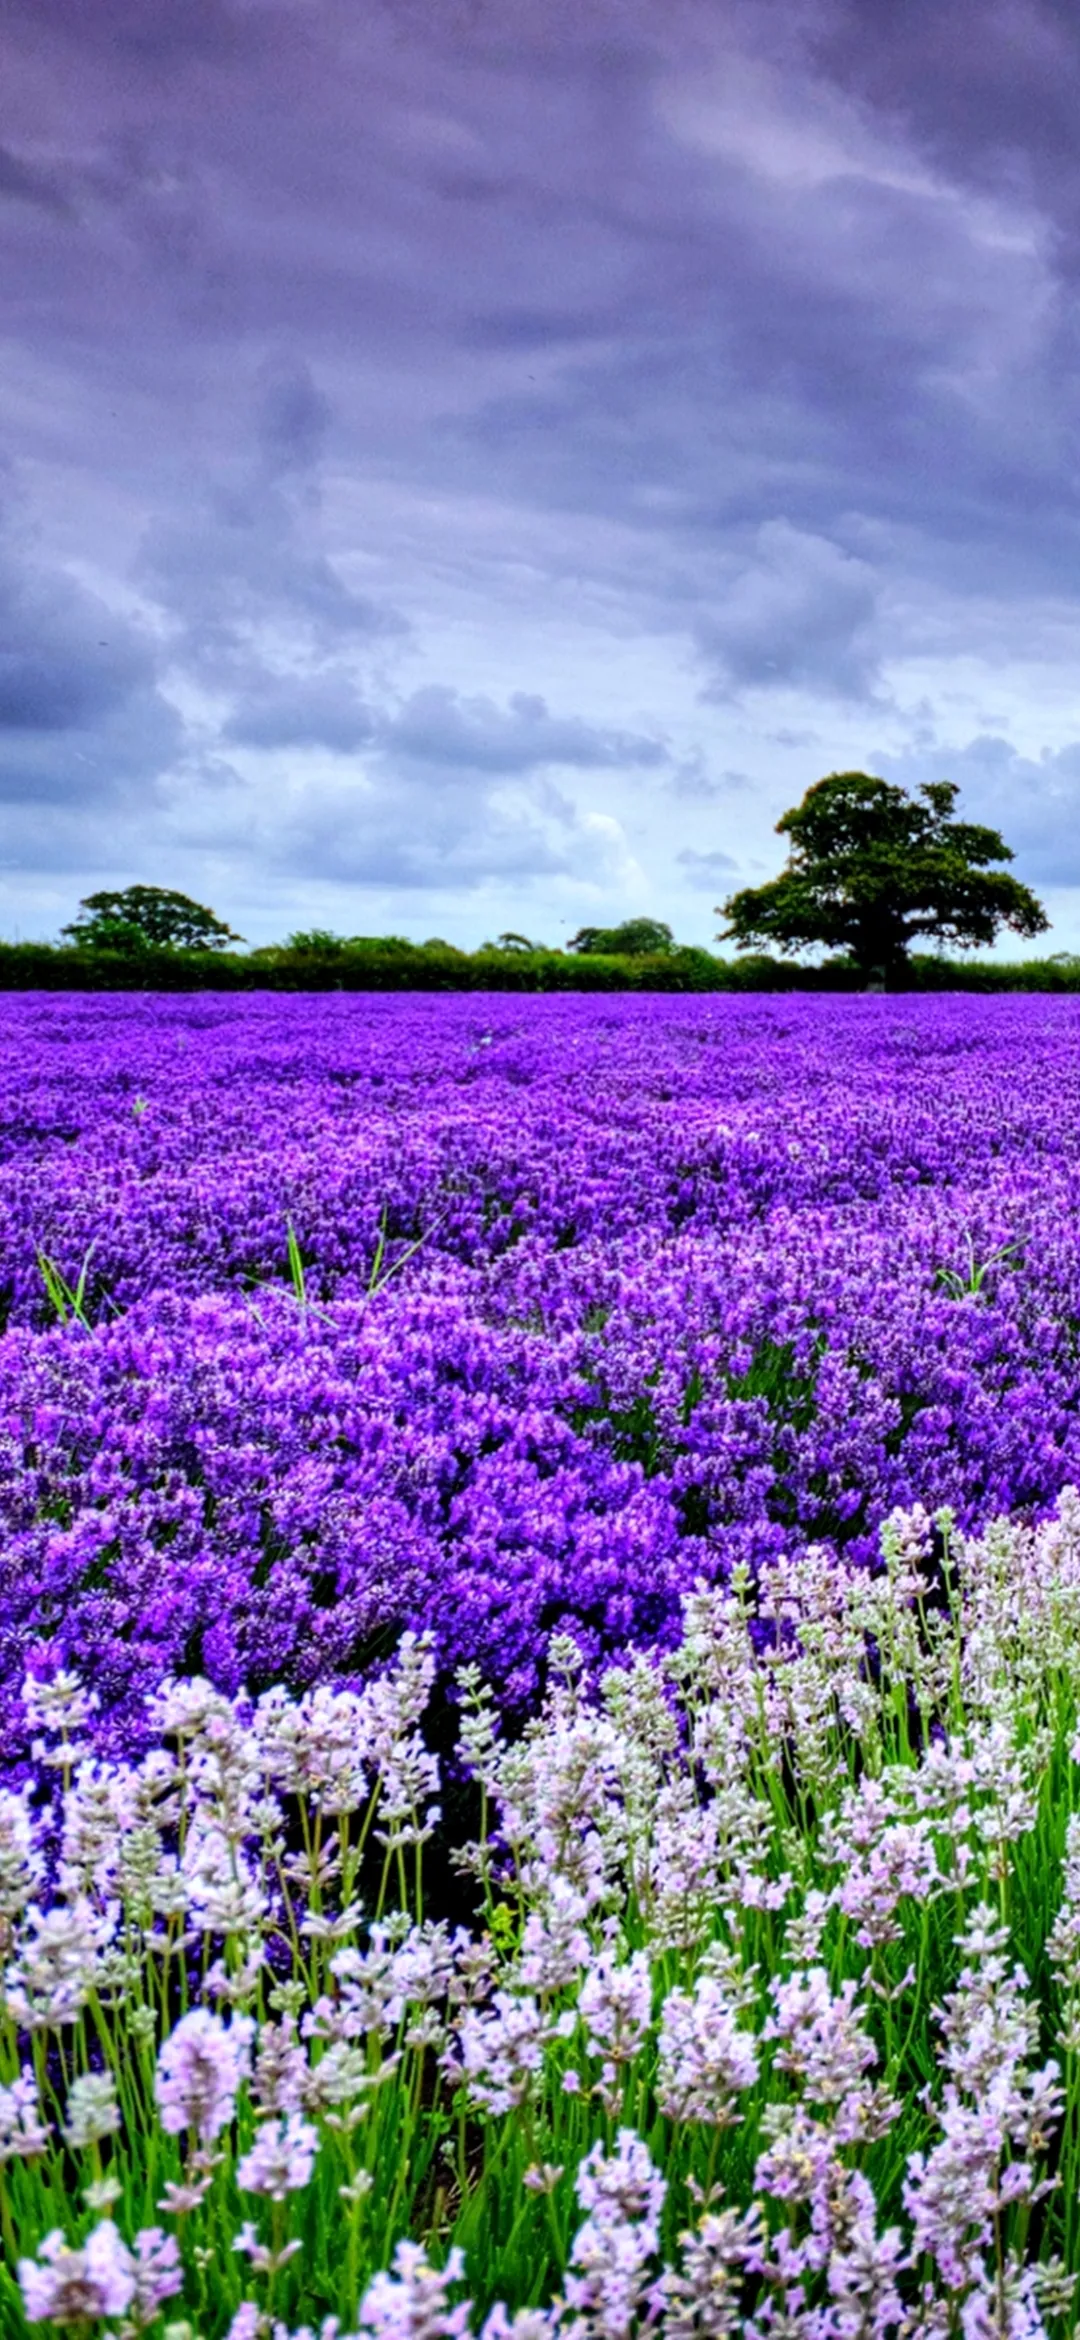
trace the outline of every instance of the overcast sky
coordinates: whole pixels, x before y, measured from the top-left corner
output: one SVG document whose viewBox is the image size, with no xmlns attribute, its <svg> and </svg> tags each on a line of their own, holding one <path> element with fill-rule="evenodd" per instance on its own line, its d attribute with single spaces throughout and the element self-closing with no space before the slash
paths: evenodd
<svg viewBox="0 0 1080 2340">
<path fill-rule="evenodd" d="M 190 890 L 257 942 L 309 925 L 475 942 L 508 926 L 555 941 L 581 923 L 649 912 L 708 942 L 724 894 L 781 866 L 772 823 L 822 773 L 856 766 L 905 781 L 956 779 L 965 812 L 999 823 L 1055 919 L 1050 947 L 1080 947 L 1080 11 L 1069 0 L 395 0 L 6 0 L 0 43 L 0 796 L 0 933 L 53 934 L 91 887 L 142 880 Z"/>
</svg>

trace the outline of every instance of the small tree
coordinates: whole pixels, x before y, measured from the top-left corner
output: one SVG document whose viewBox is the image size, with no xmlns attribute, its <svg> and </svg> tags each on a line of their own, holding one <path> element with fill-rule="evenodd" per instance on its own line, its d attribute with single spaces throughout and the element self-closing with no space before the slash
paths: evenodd
<svg viewBox="0 0 1080 2340">
<path fill-rule="evenodd" d="M 340 955 L 346 947 L 345 939 L 331 930 L 314 928 L 309 930 L 299 930 L 288 935 L 283 946 L 286 950 L 305 956 L 329 956 Z"/>
<path fill-rule="evenodd" d="M 923 783 L 914 796 L 879 778 L 856 772 L 834 774 L 809 787 L 800 805 L 784 814 L 776 828 L 791 839 L 787 868 L 774 881 L 732 895 L 719 913 L 729 921 L 719 939 L 735 938 L 739 951 L 763 946 L 789 953 L 814 942 L 849 953 L 865 978 L 878 973 L 888 982 L 904 976 L 912 943 L 920 936 L 961 949 L 992 943 L 1002 924 L 1027 937 L 1046 930 L 1048 921 L 1040 903 L 1026 886 L 993 865 L 1014 858 L 996 830 L 951 818 L 958 788 L 950 782 Z"/>
<path fill-rule="evenodd" d="M 148 949 L 194 951 L 218 950 L 243 939 L 215 914 L 179 891 L 137 884 L 122 890 L 103 890 L 81 900 L 79 918 L 61 930 L 81 949 L 112 949 L 130 953 Z"/>
<path fill-rule="evenodd" d="M 665 923 L 640 916 L 612 928 L 584 927 L 567 941 L 566 950 L 584 955 L 606 954 L 628 956 L 639 956 L 667 954 L 675 947 L 671 928 Z"/>
</svg>

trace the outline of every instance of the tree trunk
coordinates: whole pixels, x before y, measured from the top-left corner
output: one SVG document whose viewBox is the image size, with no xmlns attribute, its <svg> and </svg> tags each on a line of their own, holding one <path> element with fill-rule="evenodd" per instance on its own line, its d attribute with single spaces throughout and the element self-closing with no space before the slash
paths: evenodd
<svg viewBox="0 0 1080 2340">
<path fill-rule="evenodd" d="M 910 970 L 905 937 L 901 921 L 879 916 L 866 922 L 859 933 L 854 954 L 865 987 L 886 991 L 903 989 Z"/>
</svg>

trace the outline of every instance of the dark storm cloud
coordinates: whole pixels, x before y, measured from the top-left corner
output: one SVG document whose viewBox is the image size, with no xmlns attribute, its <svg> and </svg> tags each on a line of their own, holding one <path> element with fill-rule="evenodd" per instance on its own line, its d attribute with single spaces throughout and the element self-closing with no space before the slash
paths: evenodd
<svg viewBox="0 0 1080 2340">
<path fill-rule="evenodd" d="M 222 738 L 235 743 L 271 748 L 299 745 L 319 746 L 344 755 L 369 747 L 394 771 L 407 771 L 437 787 L 446 773 L 514 778 L 557 766 L 582 770 L 654 770 L 670 761 L 670 750 L 657 738 L 553 715 L 540 695 L 517 692 L 503 708 L 484 696 L 464 697 L 447 686 L 428 686 L 412 694 L 397 710 L 375 709 L 364 702 L 353 684 L 336 672 L 285 678 L 261 677 L 257 689 L 222 723 Z"/>
<path fill-rule="evenodd" d="M 815 106 L 801 107 L 797 60 L 741 95 L 748 137 L 724 103 L 724 75 L 754 19 L 628 4 L 573 10 L 378 8 L 356 15 L 331 0 L 303 11 L 206 8 L 185 29 L 171 92 L 159 99 L 150 151 L 118 214 L 136 243 L 171 220 L 186 184 L 186 232 L 158 269 L 186 302 L 186 334 L 219 338 L 233 297 L 236 333 L 293 332 L 349 358 L 355 396 L 393 361 L 430 367 L 432 431 L 409 447 L 412 467 L 468 481 L 495 471 L 509 493 L 649 516 L 641 497 L 658 484 L 684 498 L 683 525 L 701 559 L 722 546 L 724 527 L 773 518 L 830 543 L 852 506 L 923 523 L 932 470 L 938 505 L 933 535 L 990 525 L 989 494 L 1019 510 L 1037 478 L 1048 510 L 1053 398 L 1023 442 L 1008 403 L 970 401 L 964 386 L 993 348 L 1002 389 L 1033 352 L 1010 344 L 1041 284 L 1037 255 L 987 242 L 948 191 L 889 181 L 872 132 L 845 140 L 827 112 L 815 161 Z M 51 20 L 103 68 L 110 26 L 124 44 L 141 24 L 148 81 L 157 44 L 173 37 L 178 12 L 101 3 L 93 38 L 85 14 L 55 7 Z M 553 377 L 506 376 L 500 361 L 557 353 Z M 114 101 L 101 146 L 114 152 L 136 109 Z M 86 260 L 112 280 L 116 263 L 89 232 Z M 785 157 L 805 112 L 810 159 Z M 836 652 L 824 647 L 825 687 L 834 688 Z M 143 306 L 162 289 L 146 276 Z"/>
<path fill-rule="evenodd" d="M 279 484 L 242 478 L 233 485 L 217 482 L 207 489 L 192 513 L 152 523 L 145 534 L 136 568 L 137 579 L 159 607 L 173 631 L 175 652 L 192 671 L 211 681 L 248 671 L 265 679 L 255 647 L 261 628 L 288 627 L 291 646 L 315 657 L 405 631 L 398 613 L 354 590 L 320 546 L 303 507 Z"/>
<path fill-rule="evenodd" d="M 332 414 L 330 402 L 314 383 L 309 366 L 296 356 L 268 364 L 263 373 L 258 429 L 264 464 L 271 477 L 312 471 L 322 453 Z"/>
<path fill-rule="evenodd" d="M 9 0 L 10 19 L 23 18 L 39 38 L 46 30 L 62 36 L 75 49 L 94 51 L 107 39 L 113 55 L 152 68 L 188 58 L 231 58 L 250 52 L 261 12 L 232 4 L 232 0 L 187 0 L 179 10 L 168 0 L 97 0 L 93 12 L 85 6 L 85 0 Z"/>
<path fill-rule="evenodd" d="M 1080 22 L 1069 0 L 988 0 L 978 11 L 978 38 L 972 38 L 973 22 L 963 9 L 942 10 L 931 0 L 907 0 L 901 9 L 884 0 L 831 0 L 829 5 L 804 17 L 809 48 L 827 74 L 882 115 L 897 124 L 943 169 L 995 191 L 1006 185 L 1036 191 L 1059 220 L 1080 195 L 1080 163 L 1076 139 L 1077 108 L 1080 103 Z"/>
<path fill-rule="evenodd" d="M 702 694 L 701 725 L 760 721 L 762 742 L 809 747 L 840 722 L 884 723 L 901 698 L 905 659 L 1041 654 L 1049 611 L 1063 643 L 1076 614 L 1080 518 L 1073 274 L 1080 245 L 1080 19 L 1048 0 L 904 0 L 588 0 L 187 0 L 10 0 L 0 184 L 18 376 L 0 408 L 4 440 L 51 478 L 88 482 L 87 562 L 111 483 L 118 513 L 118 599 L 135 584 L 157 634 L 100 622 L 110 657 L 96 666 L 82 642 L 82 584 L 19 598 L 0 682 L 25 776 L 50 739 L 77 737 L 90 774 L 113 768 L 152 793 L 169 755 L 180 785 L 216 748 L 356 757 L 361 778 L 299 779 L 276 831 L 265 789 L 255 850 L 276 868 L 289 840 L 307 867 L 377 871 L 383 884 L 478 883 L 487 871 L 606 869 L 616 849 L 550 776 L 622 775 L 658 793 L 657 824 L 749 785 L 741 733 L 718 764 L 668 729 Z M 508 590 L 540 636 L 551 606 L 588 610 L 631 665 L 636 641 L 671 653 L 655 714 L 604 720 L 577 681 L 565 689 L 505 658 L 469 687 L 435 661 L 400 678 L 464 579 L 475 598 L 471 642 L 494 640 Z M 1069 773 L 1020 756 L 1008 783 L 983 746 L 972 784 L 1015 788 L 1033 855 L 1068 808 Z M 185 730 L 166 692 L 188 688 L 215 708 Z M 367 537 L 382 514 L 378 565 Z"/>
<path fill-rule="evenodd" d="M 430 686 L 415 693 L 396 716 L 384 723 L 380 734 L 383 747 L 396 761 L 415 767 L 449 767 L 462 772 L 517 776 L 553 766 L 593 769 L 655 770 L 670 761 L 669 751 L 659 740 L 638 734 L 595 726 L 579 719 L 553 716 L 542 696 L 516 691 L 504 710 L 484 696 L 465 698 L 445 686 Z"/>
<path fill-rule="evenodd" d="M 154 646 L 146 633 L 112 611 L 103 600 L 42 561 L 15 534 L 0 538 L 0 796 L 6 805 L 47 806 L 114 802 L 133 786 L 152 785 L 170 766 L 182 745 L 183 728 L 176 710 L 158 690 Z"/>
<path fill-rule="evenodd" d="M 708 767 L 703 756 L 698 752 L 675 763 L 667 788 L 670 794 L 689 803 L 713 803 L 730 795 L 743 793 L 754 788 L 749 774 L 741 769 L 729 767 L 716 772 Z"/>
<path fill-rule="evenodd" d="M 224 721 L 220 734 L 226 742 L 266 749 L 300 746 L 325 748 L 337 754 L 352 754 L 371 740 L 376 726 L 372 714 L 349 677 L 332 674 L 283 678 L 271 675 L 260 678 L 259 686 Z"/>
<path fill-rule="evenodd" d="M 0 204 L 6 199 L 29 203 L 65 219 L 71 216 L 69 203 L 63 191 L 56 185 L 48 172 L 28 163 L 4 146 L 0 146 Z"/>
<path fill-rule="evenodd" d="M 936 749 L 932 759 L 924 754 L 880 758 L 882 774 L 911 788 L 928 778 L 950 778 L 962 791 L 957 809 L 960 816 L 987 821 L 999 829 L 1015 857 L 1013 873 L 1038 890 L 1080 886 L 1080 739 L 1031 758 L 1000 734 L 983 733 L 957 747 Z"/>
<path fill-rule="evenodd" d="M 692 880 L 708 887 L 714 886 L 720 877 L 737 869 L 739 865 L 735 859 L 721 850 L 701 851 L 685 847 L 675 856 L 677 864 L 685 869 Z"/>
<path fill-rule="evenodd" d="M 262 364 L 254 391 L 251 453 L 234 466 L 197 482 L 187 511 L 149 524 L 136 561 L 136 576 L 162 613 L 171 657 L 210 686 L 240 689 L 241 696 L 223 725 L 223 738 L 256 746 L 326 744 L 346 753 L 369 734 L 370 721 L 344 657 L 408 630 L 398 611 L 355 590 L 328 556 L 323 542 L 319 466 L 332 416 L 331 404 L 300 357 L 280 354 Z M 260 646 L 269 633 L 288 642 L 288 667 L 275 669 Z"/>
<path fill-rule="evenodd" d="M 718 678 L 705 695 L 720 697 L 744 687 L 803 683 L 841 697 L 871 697 L 878 673 L 882 643 L 877 622 L 878 584 L 871 566 L 820 537 L 794 528 L 786 521 L 772 521 L 759 528 L 751 557 L 720 600 L 717 612 L 700 623 L 697 635 L 706 658 L 718 668 Z"/>
</svg>

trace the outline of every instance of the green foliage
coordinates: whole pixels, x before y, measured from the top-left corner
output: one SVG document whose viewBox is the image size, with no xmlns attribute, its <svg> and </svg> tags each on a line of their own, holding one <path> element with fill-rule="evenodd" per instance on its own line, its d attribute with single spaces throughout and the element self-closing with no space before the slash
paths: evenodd
<svg viewBox="0 0 1080 2340">
<path fill-rule="evenodd" d="M 733 894 L 723 906 L 723 939 L 733 938 L 740 950 L 761 942 L 787 953 L 812 943 L 848 953 L 862 975 L 894 980 L 907 972 L 912 941 L 923 935 L 962 949 L 992 944 L 1002 924 L 1026 936 L 1044 931 L 1049 921 L 1032 892 L 1006 872 L 990 866 L 1014 858 L 997 831 L 951 817 L 958 790 L 951 782 L 925 783 L 913 797 L 894 784 L 860 772 L 832 774 L 808 789 L 800 805 L 783 815 L 776 830 L 790 838 L 788 866 L 776 880 Z"/>
<path fill-rule="evenodd" d="M 816 1378 L 814 1371 L 802 1374 L 795 1370 L 794 1344 L 789 1341 L 778 1343 L 765 1335 L 756 1346 L 745 1372 L 726 1376 L 730 1396 L 748 1401 L 762 1398 L 777 1421 L 790 1423 L 801 1430 L 807 1427 L 815 1411 Z M 818 1343 L 818 1357 L 824 1344 Z"/>
<path fill-rule="evenodd" d="M 818 966 L 744 949 L 732 959 L 693 945 L 677 945 L 663 954 L 642 956 L 499 947 L 488 943 L 469 953 L 445 943 L 416 944 L 401 937 L 333 937 L 333 947 L 294 947 L 294 941 L 246 950 L 156 948 L 121 935 L 88 948 L 34 943 L 0 943 L 0 992 L 30 990 L 122 993 L 396 991 L 716 993 L 859 992 L 867 980 L 853 956 L 833 956 Z M 1080 966 L 1066 954 L 1027 961 L 958 960 L 914 951 L 891 983 L 907 992 L 961 991 L 980 994 L 1020 992 L 1080 993 Z"/>
<path fill-rule="evenodd" d="M 937 1269 L 936 1282 L 953 1299 L 978 1298 L 982 1293 L 987 1275 L 991 1269 L 1015 1257 L 1019 1249 L 1017 1242 L 1007 1242 L 994 1249 L 981 1261 L 977 1260 L 973 1236 L 968 1232 L 965 1238 L 965 1263 L 961 1270 L 946 1264 Z"/>
<path fill-rule="evenodd" d="M 629 957 L 666 954 L 675 948 L 672 930 L 667 923 L 639 916 L 612 928 L 583 927 L 567 943 L 567 951 L 590 955 L 602 954 Z"/>
<path fill-rule="evenodd" d="M 127 958 L 141 956 L 151 947 L 143 929 L 132 920 L 103 914 L 83 924 L 77 923 L 61 931 L 71 935 L 78 949 L 106 950 Z"/>
<path fill-rule="evenodd" d="M 330 930 L 318 928 L 299 930 L 287 936 L 284 949 L 305 956 L 338 956 L 346 947 L 345 939 Z"/>
<path fill-rule="evenodd" d="M 80 950 L 118 950 L 123 956 L 148 950 L 220 950 L 242 939 L 214 913 L 176 890 L 135 884 L 123 890 L 101 890 L 80 901 L 80 918 L 61 930 Z"/>
<path fill-rule="evenodd" d="M 291 1218 L 286 1221 L 287 1233 L 287 1252 L 290 1278 L 297 1303 L 303 1310 L 307 1304 L 306 1274 L 300 1245 L 295 1232 Z"/>
<path fill-rule="evenodd" d="M 36 1259 L 48 1303 L 58 1324 L 66 1326 L 74 1321 L 89 1333 L 94 1330 L 87 1314 L 87 1282 L 91 1258 L 97 1244 L 92 1240 L 82 1260 L 76 1283 L 72 1286 L 57 1264 L 49 1255 L 38 1249 Z"/>
<path fill-rule="evenodd" d="M 56 2268 L 58 2236 L 89 2260 L 62 2264 L 49 2324 L 75 2336 L 292 2331 L 334 2316 L 348 2332 L 471 2335 L 493 2306 L 540 2311 L 599 2265 L 623 2320 L 577 2328 L 685 2340 L 755 2330 L 806 2336 L 860 2283 L 850 2331 L 1073 2340 L 1080 2245 L 1080 1851 L 1078 1503 L 1064 1494 L 1056 1519 L 1033 1531 L 998 1521 L 979 1542 L 954 1537 L 949 1513 L 896 1515 L 882 1531 L 882 1570 L 784 1556 L 687 1596 L 681 1646 L 590 1674 L 573 1638 L 552 1636 L 544 1709 L 509 1733 L 475 1666 L 457 1674 L 455 1765 L 474 1801 L 450 1800 L 430 1741 L 447 1742 L 431 1639 L 407 1634 L 390 1665 L 350 1691 L 228 1699 L 203 1681 L 165 1687 L 148 1751 L 84 1761 L 92 1710 L 76 1675 L 62 1671 L 23 1688 L 44 1778 L 35 1800 L 7 1799 L 5 1988 L 0 1995 L 0 2332 L 26 2340 L 25 2265 Z M 637 2171 L 662 2180 L 647 2233 L 640 2185 L 608 2191 L 609 2219 L 584 2226 L 590 2176 L 633 2139 Z M 45 1878 L 29 1832 L 53 1784 L 68 1806 L 64 1869 Z M 93 2289 L 107 2265 L 132 2278 L 136 2237 L 148 2286 L 128 2322 Z M 791 1377 L 785 1345 L 764 1343 L 748 1369 L 764 1397 Z M 463 1925 L 439 1924 L 432 1886 L 452 1849 Z M 414 2281 L 368 2292 L 408 2236 Z M 515 2331 L 550 2340 L 575 2328 L 534 2314 Z M 883 2268 L 889 2317 L 861 2313 Z M 460 2275 L 474 2312 L 442 2313 Z M 1012 2314 L 1014 2300 L 1038 2299 L 1042 2320 Z"/>
</svg>

